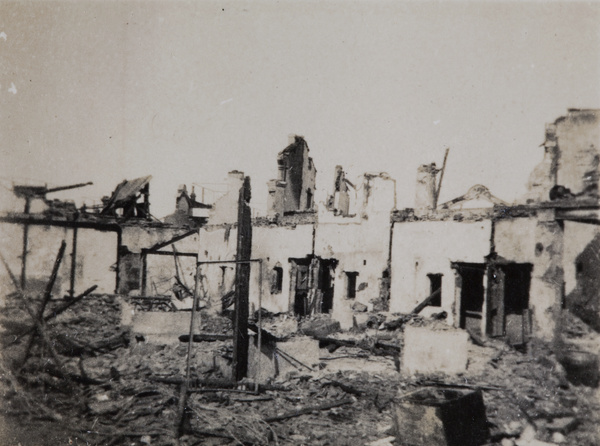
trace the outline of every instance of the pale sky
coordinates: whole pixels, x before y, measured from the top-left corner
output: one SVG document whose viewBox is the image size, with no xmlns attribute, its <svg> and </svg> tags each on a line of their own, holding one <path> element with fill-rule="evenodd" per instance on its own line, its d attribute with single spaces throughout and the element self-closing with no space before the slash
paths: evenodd
<svg viewBox="0 0 600 446">
<path fill-rule="evenodd" d="M 317 169 L 317 188 L 331 190 L 334 165 L 341 164 L 352 181 L 364 172 L 385 171 L 397 179 L 399 207 L 412 207 L 417 165 L 442 160 L 445 146 L 451 147 L 440 202 L 462 195 L 472 184 L 483 183 L 498 197 L 510 201 L 523 194 L 530 170 L 541 160 L 545 125 L 573 108 L 600 108 L 600 3 L 546 2 L 517 3 L 501 2 L 292 2 L 267 0 L 256 2 L 111 1 L 33 2 L 0 2 L 0 185 L 35 182 L 53 186 L 93 181 L 94 186 L 49 196 L 94 200 L 110 194 L 119 181 L 152 174 L 151 192 L 152 214 L 161 217 L 172 212 L 178 184 L 222 183 L 229 170 L 238 169 L 251 176 L 254 206 L 261 209 L 266 204 L 266 182 L 276 176 L 276 153 L 286 147 L 289 133 L 305 136 Z"/>
</svg>

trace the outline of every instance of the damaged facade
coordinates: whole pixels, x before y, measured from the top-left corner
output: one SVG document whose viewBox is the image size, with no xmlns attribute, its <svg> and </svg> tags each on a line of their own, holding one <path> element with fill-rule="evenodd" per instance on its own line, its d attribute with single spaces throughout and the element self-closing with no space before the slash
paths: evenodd
<svg viewBox="0 0 600 446">
<path fill-rule="evenodd" d="M 459 198 L 437 204 L 443 171 L 431 163 L 418 168 L 414 209 L 396 209 L 396 182 L 385 173 L 365 173 L 355 185 L 346 178 L 343 168 L 337 165 L 325 207 L 315 205 L 316 170 L 305 138 L 291 135 L 288 146 L 277 155 L 277 178 L 268 182 L 268 215 L 252 220 L 252 258 L 261 261 L 251 264 L 250 305 L 274 313 L 289 312 L 298 316 L 325 313 L 346 328 L 365 323 L 373 313 L 412 313 L 417 307 L 424 316 L 441 315 L 449 324 L 485 336 L 506 338 L 511 344 L 523 344 L 532 336 L 551 339 L 561 310 L 566 305 L 591 324 L 600 325 L 600 296 L 598 290 L 598 195 L 600 122 L 599 110 L 572 110 L 546 127 L 543 161 L 533 170 L 523 204 L 508 205 L 482 185 L 475 185 Z M 191 293 L 197 262 L 213 262 L 200 266 L 200 296 L 209 311 L 217 313 L 232 304 L 236 265 L 216 262 L 236 260 L 237 204 L 245 174 L 236 170 L 228 174 L 228 191 L 211 205 L 202 203 L 182 185 L 177 193 L 176 210 L 164 223 L 152 220 L 149 207 L 149 176 L 121 183 L 99 209 L 85 210 L 53 205 L 44 196 L 52 190 L 14 188 L 26 211 L 2 216 L 3 233 L 12 235 L 3 239 L 2 252 L 10 269 L 29 280 L 46 268 L 49 255 L 64 238 L 73 260 L 71 266 L 63 264 L 56 287 L 71 295 L 89 283 L 98 285 L 102 291 L 145 296 L 168 296 L 175 284 Z M 11 242 L 23 238 L 22 248 Z"/>
<path fill-rule="evenodd" d="M 421 311 L 426 316 L 445 313 L 448 323 L 484 336 L 504 338 L 513 345 L 526 343 L 531 336 L 553 339 L 561 310 L 565 305 L 585 308 L 588 320 L 598 315 L 597 262 L 593 257 L 598 238 L 598 173 L 599 111 L 574 109 L 547 127 L 544 160 L 533 172 L 522 204 L 511 205 L 494 196 L 484 185 L 475 185 L 462 196 L 438 205 L 440 170 L 433 164 L 418 167 L 415 209 L 395 210 L 395 182 L 385 173 L 363 175 L 361 183 L 356 186 L 346 180 L 342 167 L 336 166 L 334 185 L 326 206 L 311 210 L 316 171 L 303 138 L 294 137 L 290 145 L 278 155 L 279 179 L 269 182 L 269 217 L 254 219 L 252 257 L 263 261 L 262 273 L 256 264 L 252 270 L 251 303 L 256 309 L 260 293 L 263 308 L 273 313 L 292 312 L 298 316 L 328 312 L 346 328 L 365 320 L 370 312 L 410 313 L 423 301 L 435 294 Z M 235 259 L 236 222 L 232 215 L 230 220 L 207 225 L 200 229 L 199 259 L 211 261 Z M 220 310 L 220 297 L 233 287 L 233 271 L 221 266 L 203 266 L 212 308 Z"/>
<path fill-rule="evenodd" d="M 294 136 L 277 158 L 278 179 L 270 182 L 268 215 L 251 219 L 250 179 L 238 170 L 227 174 L 228 190 L 212 204 L 201 203 L 183 186 L 176 192 L 175 211 L 161 223 L 150 214 L 149 177 L 122 182 L 99 209 L 78 209 L 69 203 L 47 200 L 47 187 L 15 187 L 14 193 L 23 200 L 17 210 L 1 217 L 2 233 L 3 286 L 12 284 L 1 326 L 11 371 L 2 375 L 25 383 L 5 393 L 14 413 L 22 415 L 21 399 L 47 417 L 51 406 L 69 407 L 79 440 L 126 445 L 139 438 L 141 444 L 241 444 L 353 444 L 357 438 L 379 438 L 365 446 L 418 445 L 539 445 L 539 438 L 565 444 L 597 444 L 596 394 L 575 386 L 599 386 L 598 357 L 581 347 L 600 342 L 566 307 L 596 328 L 600 327 L 598 156 L 600 110 L 571 110 L 547 128 L 544 160 L 533 172 L 522 204 L 509 205 L 480 183 L 448 202 L 438 203 L 445 165 L 426 164 L 418 167 L 414 208 L 397 210 L 396 181 L 384 172 L 366 173 L 350 183 L 342 166 L 336 166 L 327 199 L 315 201 L 316 171 L 305 138 Z M 76 415 L 73 400 L 84 402 Z M 23 311 L 29 301 L 36 311 Z"/>
<path fill-rule="evenodd" d="M 66 188 L 49 189 L 45 187 L 14 186 L 14 193 L 19 200 L 14 210 L 0 217 L 2 235 L 0 248 L 5 265 L 0 283 L 7 295 L 12 291 L 9 275 L 18 276 L 21 289 L 34 292 L 40 288 L 47 278 L 47 273 L 62 241 L 66 241 L 66 252 L 70 261 L 62 262 L 54 286 L 56 295 L 73 297 L 94 284 L 101 293 L 142 294 L 145 284 L 149 292 L 165 295 L 169 294 L 176 268 L 182 267 L 182 274 L 194 275 L 197 252 L 197 230 L 190 230 L 206 220 L 184 219 L 184 222 L 164 223 L 152 218 L 150 213 L 149 192 L 150 176 L 120 183 L 110 197 L 103 197 L 102 205 L 95 208 L 84 207 L 77 209 L 73 203 L 47 199 L 46 194 Z M 177 239 L 171 249 L 169 261 L 160 261 L 162 244 L 182 235 L 192 238 L 187 240 Z M 173 261 L 174 255 L 182 265 L 176 267 Z M 69 188 L 85 186 L 85 184 L 65 187 Z M 188 266 L 190 254 L 194 261 Z M 187 278 L 188 283 L 194 279 Z"/>
</svg>

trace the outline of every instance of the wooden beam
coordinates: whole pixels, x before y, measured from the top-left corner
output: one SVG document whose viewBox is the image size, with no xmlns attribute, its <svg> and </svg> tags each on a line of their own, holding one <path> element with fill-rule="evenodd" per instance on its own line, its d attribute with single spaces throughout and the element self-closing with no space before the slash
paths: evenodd
<svg viewBox="0 0 600 446">
<path fill-rule="evenodd" d="M 233 376 L 238 381 L 246 377 L 247 373 L 249 340 L 248 331 L 249 303 L 249 291 L 251 266 L 249 262 L 251 258 L 252 236 L 252 228 L 250 202 L 251 196 L 250 177 L 245 177 L 243 185 L 240 190 L 238 204 L 238 222 L 237 245 L 236 261 L 241 263 L 236 263 L 235 290 L 234 331 L 233 360 Z"/>
<path fill-rule="evenodd" d="M 174 237 L 166 241 L 158 243 L 147 249 L 146 250 L 146 251 L 151 252 L 156 251 L 164 247 L 174 243 L 196 233 L 198 233 L 199 229 L 193 229 L 182 234 Z"/>
<path fill-rule="evenodd" d="M 143 255 L 158 255 L 169 256 L 174 257 L 172 256 L 181 257 L 179 256 L 188 257 L 193 257 L 197 258 L 198 257 L 198 253 L 181 252 L 176 252 L 176 255 L 172 252 L 168 251 L 155 251 L 143 250 L 142 256 Z"/>
<path fill-rule="evenodd" d="M 31 335 L 25 350 L 21 364 L 23 366 L 29 357 L 30 352 L 36 337 L 36 332 L 45 342 L 44 333 L 44 326 L 43 315 L 48 302 L 50 299 L 59 268 L 66 248 L 66 243 L 63 239 L 59 251 L 55 260 L 52 272 L 44 293 L 43 298 L 37 313 L 34 313 L 29 307 L 25 307 L 30 314 L 33 320 L 35 330 Z M 52 349 L 50 353 L 54 353 Z"/>
<path fill-rule="evenodd" d="M 425 307 L 429 305 L 431 301 L 441 294 L 441 289 L 438 289 L 418 305 L 411 311 L 411 314 L 419 314 Z"/>
</svg>

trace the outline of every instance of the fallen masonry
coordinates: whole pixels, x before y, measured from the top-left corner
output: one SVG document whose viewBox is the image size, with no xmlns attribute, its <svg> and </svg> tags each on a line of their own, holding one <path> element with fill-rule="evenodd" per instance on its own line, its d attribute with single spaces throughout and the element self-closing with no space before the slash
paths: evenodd
<svg viewBox="0 0 600 446">
<path fill-rule="evenodd" d="M 14 360 L 20 361 L 27 338 L 14 343 L 15 333 L 30 333 L 31 318 L 16 295 L 3 315 L 2 432 L 10 445 L 59 444 L 69 438 L 75 444 L 225 445 L 230 444 L 382 444 L 517 444 L 596 444 L 600 409 L 596 388 L 572 384 L 551 345 L 536 342 L 525 354 L 499 341 L 487 341 L 485 348 L 467 341 L 469 363 L 460 373 L 427 372 L 407 375 L 401 372 L 406 333 L 428 330 L 433 334 L 446 332 L 436 319 L 413 317 L 397 329 L 374 328 L 330 333 L 328 338 L 340 341 L 333 350 L 329 342 L 318 348 L 319 340 L 297 332 L 274 336 L 273 342 L 286 352 L 285 367 L 258 384 L 253 379 L 233 380 L 229 369 L 218 366 L 220 359 L 231 365 L 231 319 L 199 312 L 206 323 L 194 336 L 200 336 L 192 351 L 190 380 L 186 383 L 187 343 L 176 339 L 161 343 L 137 339 L 130 326 L 120 325 L 122 306 L 127 306 L 128 296 L 91 294 L 84 299 L 85 305 L 73 305 L 48 321 L 44 329 L 46 339 L 72 339 L 85 348 L 78 352 L 57 348 L 55 356 L 48 356 L 47 345 L 40 341 L 33 344 L 30 357 L 20 370 L 13 367 Z M 575 317 L 567 313 L 569 325 L 576 328 L 568 337 L 575 342 L 598 340 L 598 335 Z M 285 349 L 285 343 L 305 343 L 312 338 L 317 348 L 316 361 L 306 362 L 304 348 Z M 475 439 L 486 433 L 484 440 L 468 443 L 444 427 L 459 424 L 463 433 L 471 429 Z M 287 315 L 265 316 L 263 330 L 285 326 Z M 178 419 L 179 390 L 185 382 L 188 391 L 182 419 Z M 379 342 L 397 346 L 398 354 L 377 354 Z M 124 335 L 128 344 L 106 344 L 101 341 Z M 473 395 L 477 395 L 465 408 L 445 410 Z M 61 303 L 50 301 L 46 310 L 50 315 Z M 437 437 L 423 436 L 432 429 Z M 27 301 L 35 309 L 37 300 Z M 182 337 L 189 328 L 181 326 Z"/>
<path fill-rule="evenodd" d="M 75 445 L 366 445 L 375 446 L 486 445 L 519 446 L 600 444 L 600 324 L 600 240 L 599 163 L 600 111 L 574 108 L 545 128 L 544 160 L 532 173 L 525 198 L 509 205 L 478 183 L 461 196 L 439 204 L 440 190 L 449 155 L 447 149 L 441 170 L 433 163 L 418 167 L 414 208 L 397 209 L 396 181 L 384 172 L 363 174 L 358 181 L 350 181 L 341 166 L 336 166 L 331 196 L 317 197 L 316 169 L 305 138 L 294 135 L 277 157 L 277 179 L 270 181 L 267 216 L 253 215 L 249 178 L 238 170 L 228 173 L 228 190 L 211 204 L 201 203 L 184 185 L 177 191 L 176 212 L 160 222 L 150 214 L 150 176 L 121 182 L 100 207 L 89 209 L 45 197 L 61 188 L 14 186 L 21 209 L 0 216 L 0 225 L 7 235 L 0 240 L 1 279 L 0 443 L 17 446 Z"/>
</svg>

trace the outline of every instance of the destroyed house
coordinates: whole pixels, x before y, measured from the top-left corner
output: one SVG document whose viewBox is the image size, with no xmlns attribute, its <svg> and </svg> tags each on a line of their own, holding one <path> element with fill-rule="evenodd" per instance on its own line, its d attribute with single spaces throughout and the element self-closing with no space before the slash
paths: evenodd
<svg viewBox="0 0 600 446">
<path fill-rule="evenodd" d="M 58 251 L 64 241 L 64 259 L 60 264 L 54 284 L 53 294 L 73 297 L 95 285 L 95 290 L 102 293 L 141 294 L 145 292 L 169 296 L 176 274 L 184 282 L 193 282 L 197 252 L 197 230 L 191 230 L 188 225 L 151 220 L 149 201 L 149 176 L 120 183 L 110 198 L 105 198 L 101 208 L 76 208 L 74 203 L 47 199 L 45 195 L 56 191 L 81 187 L 91 183 L 53 188 L 42 186 L 15 186 L 13 191 L 17 200 L 15 211 L 0 216 L 1 233 L 0 248 L 3 264 L 0 285 L 7 295 L 14 291 L 15 283 L 20 289 L 34 293 L 44 286 Z M 164 251 L 169 248 L 167 259 Z"/>
<path fill-rule="evenodd" d="M 333 191 L 325 206 L 308 213 L 304 206 L 286 208 L 285 173 L 280 173 L 278 183 L 270 182 L 268 218 L 254 218 L 252 225 L 252 256 L 250 302 L 252 308 L 262 307 L 274 313 L 290 312 L 298 316 L 327 312 L 345 328 L 368 321 L 369 315 L 378 312 L 414 314 L 444 318 L 448 324 L 468 330 L 476 335 L 502 338 L 514 345 L 526 343 L 532 336 L 550 340 L 559 328 L 561 309 L 567 305 L 589 313 L 588 320 L 598 316 L 597 259 L 599 208 L 597 191 L 598 165 L 599 111 L 569 110 L 568 115 L 547 128 L 544 161 L 533 171 L 524 203 L 510 205 L 492 194 L 485 186 L 475 185 L 460 197 L 438 205 L 440 171 L 433 163 L 418 168 L 415 208 L 396 210 L 395 183 L 386 173 L 363 175 L 360 188 L 345 180 L 342 167 L 336 167 Z M 235 260 L 237 231 L 236 218 L 232 213 L 228 221 L 209 222 L 199 233 L 199 269 L 209 307 L 218 312 L 229 302 L 220 298 L 232 293 L 236 265 L 217 262 Z M 297 178 L 309 178 L 309 184 L 296 184 L 294 191 L 314 189 L 315 176 L 302 174 Z M 304 140 L 297 138 L 288 149 L 308 148 Z M 282 158 L 278 156 L 278 168 L 286 173 L 289 166 Z"/>
</svg>

